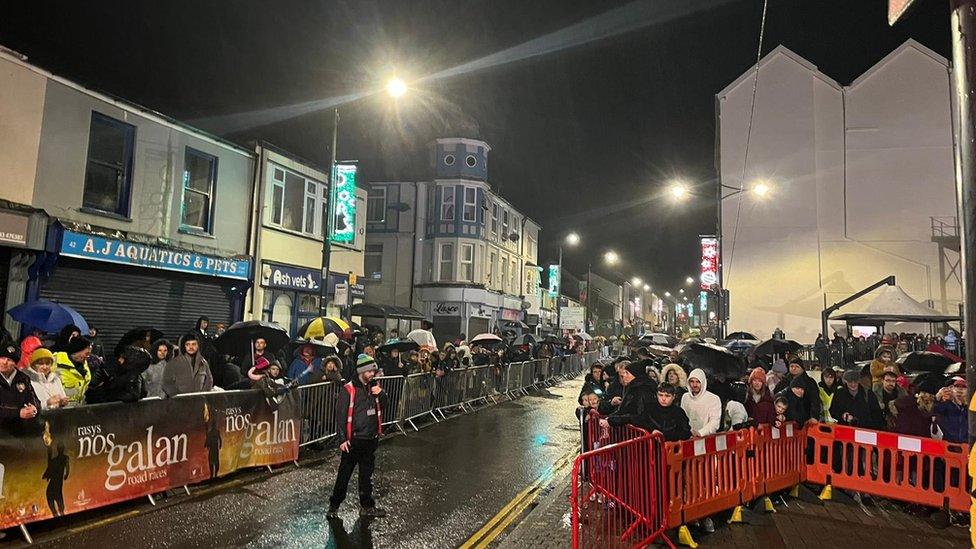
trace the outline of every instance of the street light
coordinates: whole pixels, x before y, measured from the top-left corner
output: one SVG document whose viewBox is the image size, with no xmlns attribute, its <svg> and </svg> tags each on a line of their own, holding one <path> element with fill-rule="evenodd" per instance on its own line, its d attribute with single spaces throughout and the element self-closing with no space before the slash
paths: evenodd
<svg viewBox="0 0 976 549">
<path fill-rule="evenodd" d="M 694 282 L 694 278 L 690 276 L 688 276 L 685 281 L 686 285 L 692 285 Z"/>
<path fill-rule="evenodd" d="M 684 289 L 679 289 L 679 293 L 682 294 L 686 293 L 685 292 Z"/>
<path fill-rule="evenodd" d="M 570 232 L 565 238 L 565 243 L 571 246 L 577 245 L 580 241 L 580 236 L 574 232 Z"/>
<path fill-rule="evenodd" d="M 576 232 L 569 232 L 559 245 L 558 268 L 558 275 L 556 301 L 557 313 L 557 328 L 560 334 L 562 329 L 561 324 L 561 313 L 560 300 L 563 257 L 563 244 L 573 247 L 577 246 L 580 242 L 581 238 Z"/>
<path fill-rule="evenodd" d="M 665 297 L 671 297 L 671 293 L 668 291 L 667 290 L 664 294 Z"/>
<path fill-rule="evenodd" d="M 674 181 L 676 182 L 672 182 L 669 188 L 669 192 L 675 200 L 681 200 L 685 198 L 689 193 L 689 192 L 685 184 L 679 181 Z"/>
<path fill-rule="evenodd" d="M 752 188 L 752 193 L 760 198 L 764 198 L 770 191 L 770 187 L 763 181 L 758 181 Z"/>
<path fill-rule="evenodd" d="M 619 260 L 619 257 L 617 253 L 611 250 L 604 253 L 604 259 L 607 264 L 612 265 L 616 264 Z"/>
<path fill-rule="evenodd" d="M 648 292 L 652 289 L 651 288 L 648 284 L 644 284 L 643 286 L 643 290 L 646 292 Z"/>
<path fill-rule="evenodd" d="M 640 286 L 642 284 L 642 280 L 638 277 L 636 276 L 631 279 L 631 281 L 632 285 L 636 288 Z"/>
<path fill-rule="evenodd" d="M 389 95 L 395 99 L 399 98 L 406 94 L 407 90 L 407 86 L 404 81 L 397 77 L 393 77 L 386 85 L 386 90 Z"/>
</svg>

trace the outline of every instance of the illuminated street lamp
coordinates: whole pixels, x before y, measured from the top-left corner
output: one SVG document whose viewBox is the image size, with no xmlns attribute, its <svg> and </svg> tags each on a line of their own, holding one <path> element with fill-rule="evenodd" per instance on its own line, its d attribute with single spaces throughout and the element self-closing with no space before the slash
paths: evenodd
<svg viewBox="0 0 976 549">
<path fill-rule="evenodd" d="M 669 291 L 665 291 L 664 296 L 667 297 L 671 297 L 671 293 Z"/>
<path fill-rule="evenodd" d="M 407 86 L 404 81 L 397 77 L 394 77 L 389 80 L 386 86 L 386 90 L 389 95 L 395 99 L 399 98 L 406 94 L 407 90 Z"/>
<path fill-rule="evenodd" d="M 679 293 L 682 294 L 686 293 L 685 292 L 684 289 L 679 289 Z"/>
<path fill-rule="evenodd" d="M 688 196 L 690 193 L 686 185 L 680 181 L 672 182 L 668 190 L 674 200 L 681 200 Z"/>
<path fill-rule="evenodd" d="M 580 241 L 580 236 L 574 232 L 570 232 L 565 238 L 565 243 L 571 246 L 576 246 Z"/>
<path fill-rule="evenodd" d="M 645 292 L 649 292 L 651 289 L 651 288 L 648 284 L 644 284 L 643 289 Z"/>
<path fill-rule="evenodd" d="M 604 259 L 607 264 L 612 265 L 616 264 L 619 260 L 619 257 L 617 253 L 611 250 L 604 253 Z"/>
<path fill-rule="evenodd" d="M 641 283 L 642 285 L 642 280 L 638 277 L 636 276 L 631 279 L 632 284 L 635 288 L 640 287 Z"/>
<path fill-rule="evenodd" d="M 579 244 L 581 239 L 578 233 L 570 231 L 559 245 L 558 266 L 558 276 L 556 300 L 557 316 L 557 329 L 559 329 L 561 334 L 561 327 L 560 323 L 561 319 L 561 309 L 559 305 L 559 295 L 561 291 L 562 266 L 563 262 L 563 243 L 571 247 L 575 247 Z"/>
<path fill-rule="evenodd" d="M 688 276 L 685 281 L 686 285 L 692 285 L 694 282 L 694 278 L 690 276 Z"/>
</svg>

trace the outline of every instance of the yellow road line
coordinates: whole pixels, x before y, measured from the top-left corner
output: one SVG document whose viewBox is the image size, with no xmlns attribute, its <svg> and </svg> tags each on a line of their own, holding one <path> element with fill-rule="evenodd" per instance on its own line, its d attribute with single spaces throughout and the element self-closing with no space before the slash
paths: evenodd
<svg viewBox="0 0 976 549">
<path fill-rule="evenodd" d="M 462 549 L 478 549 L 486 547 L 505 530 L 515 520 L 519 517 L 526 508 L 534 502 L 543 484 L 553 478 L 557 472 L 569 465 L 577 451 L 573 450 L 557 460 L 550 469 L 546 471 L 525 489 L 520 492 L 480 529 L 459 548 Z"/>
<path fill-rule="evenodd" d="M 76 533 L 100 527 L 131 517 L 141 514 L 141 510 L 133 510 L 103 519 L 81 526 L 69 529 L 69 532 Z"/>
</svg>

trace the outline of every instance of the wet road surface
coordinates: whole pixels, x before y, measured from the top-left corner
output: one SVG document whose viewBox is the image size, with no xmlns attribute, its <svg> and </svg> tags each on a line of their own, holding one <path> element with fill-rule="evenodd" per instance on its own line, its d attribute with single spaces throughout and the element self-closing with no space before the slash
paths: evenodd
<svg viewBox="0 0 976 549">
<path fill-rule="evenodd" d="M 573 430 L 578 382 L 569 381 L 543 392 L 486 408 L 383 441 L 377 453 L 374 496 L 378 505 L 389 512 L 387 519 L 359 520 L 355 473 L 338 521 L 329 522 L 325 516 L 338 462 L 335 454 L 316 466 L 288 467 L 278 474 L 155 509 L 46 542 L 44 547 L 318 547 L 447 548 L 460 546 L 523 489 L 578 445 L 578 432 Z"/>
</svg>

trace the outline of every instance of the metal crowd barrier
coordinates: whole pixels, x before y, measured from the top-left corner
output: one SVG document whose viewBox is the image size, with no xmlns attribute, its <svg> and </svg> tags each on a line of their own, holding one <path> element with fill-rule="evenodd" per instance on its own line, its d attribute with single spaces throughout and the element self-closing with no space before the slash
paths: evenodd
<svg viewBox="0 0 976 549">
<path fill-rule="evenodd" d="M 468 369 L 466 378 L 465 391 L 463 398 L 463 403 L 468 406 L 472 406 L 474 402 L 483 401 L 486 405 L 489 401 L 492 403 L 496 403 L 491 397 L 494 387 L 494 377 L 493 372 L 497 367 L 485 365 Z"/>
<path fill-rule="evenodd" d="M 440 420 L 434 412 L 434 402 L 438 384 L 442 378 L 438 378 L 429 373 L 408 374 L 405 383 L 405 397 L 403 401 L 402 420 L 407 422 L 417 431 L 417 427 L 414 420 L 429 414 L 436 421 Z"/>
<path fill-rule="evenodd" d="M 402 407 L 404 398 L 405 376 L 379 376 L 374 379 L 387 395 L 389 400 L 388 410 L 383 410 L 383 426 L 394 425 L 403 432 L 402 424 L 403 412 Z"/>
<path fill-rule="evenodd" d="M 437 385 L 434 403 L 434 410 L 441 415 L 442 419 L 446 419 L 444 409 L 455 408 L 463 411 L 467 411 L 463 403 L 464 399 L 465 385 L 467 378 L 467 369 L 459 369 L 448 372 L 440 379 L 440 383 Z"/>
<path fill-rule="evenodd" d="M 337 398 L 340 384 L 328 382 L 296 387 L 300 398 L 302 413 L 302 428 L 300 442 L 300 447 L 322 442 L 335 435 L 336 416 L 335 418 Z"/>
</svg>

